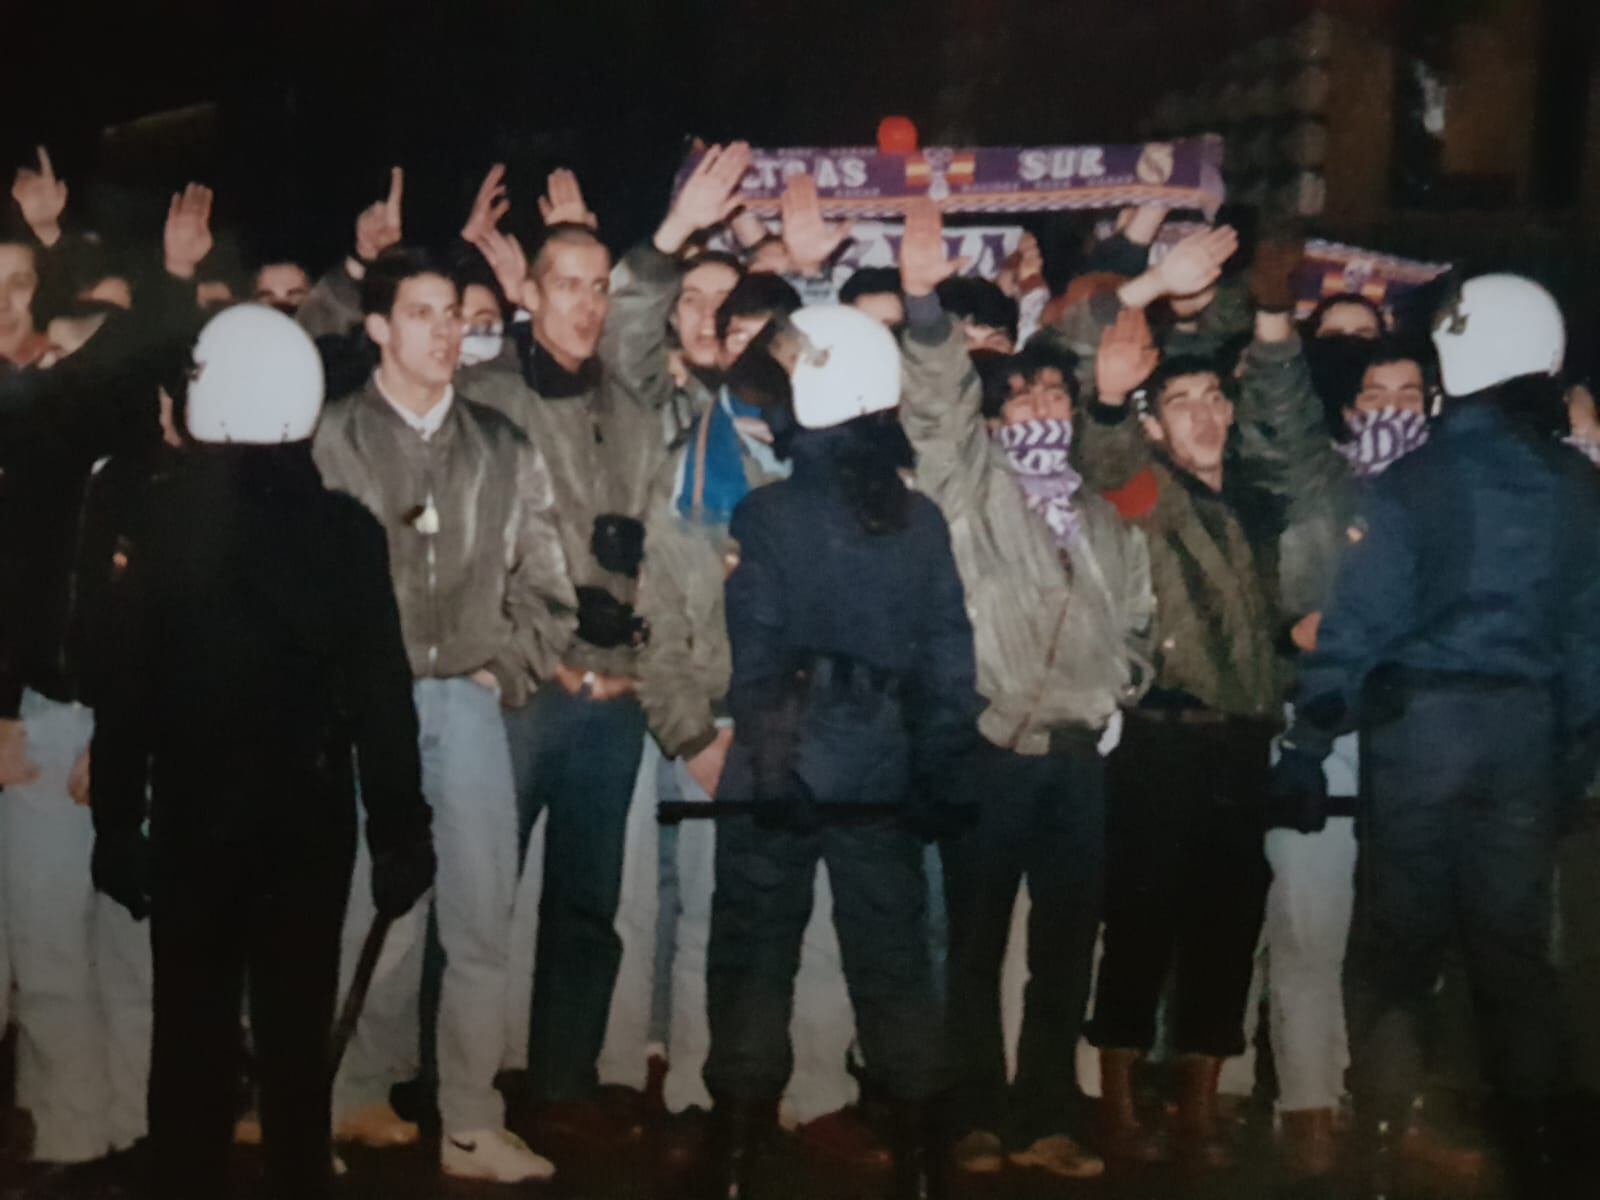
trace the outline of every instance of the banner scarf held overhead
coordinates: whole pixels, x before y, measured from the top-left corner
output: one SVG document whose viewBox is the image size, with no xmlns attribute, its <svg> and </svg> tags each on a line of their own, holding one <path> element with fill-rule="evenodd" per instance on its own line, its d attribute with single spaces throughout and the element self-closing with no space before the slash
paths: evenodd
<svg viewBox="0 0 1600 1200">
<path fill-rule="evenodd" d="M 899 217 L 910 200 L 927 197 L 937 200 L 946 214 L 1013 213 L 1153 204 L 1198 209 L 1211 218 L 1224 201 L 1221 138 L 1210 136 L 1166 142 L 1069 146 L 973 148 L 927 147 L 911 154 L 887 154 L 871 147 L 755 150 L 739 194 L 746 209 L 760 216 L 777 216 L 786 179 L 803 172 L 815 181 L 824 214 L 830 217 Z M 674 195 L 680 190 L 703 155 L 696 153 L 687 158 L 675 180 Z"/>
</svg>

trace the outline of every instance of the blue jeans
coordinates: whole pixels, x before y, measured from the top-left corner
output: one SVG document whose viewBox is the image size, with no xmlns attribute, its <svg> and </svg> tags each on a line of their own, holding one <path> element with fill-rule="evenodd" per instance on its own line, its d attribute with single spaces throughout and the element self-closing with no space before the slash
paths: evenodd
<svg viewBox="0 0 1600 1200">
<path fill-rule="evenodd" d="M 679 825 L 662 823 L 658 828 L 658 908 L 653 968 L 649 1042 L 666 1047 L 670 1042 L 672 1009 L 672 975 L 677 946 L 677 929 L 682 910 L 679 864 Z M 710 799 L 689 775 L 682 759 L 661 761 L 657 777 L 657 799 L 662 803 Z"/>
<path fill-rule="evenodd" d="M 424 794 L 433 812 L 433 839 L 439 863 L 433 902 L 445 959 L 437 1023 L 439 1106 L 446 1133 L 499 1128 L 504 1122 L 503 1103 L 493 1084 L 505 1051 L 507 970 L 516 873 L 516 817 L 510 755 L 499 703 L 493 693 L 468 679 L 420 680 L 413 687 L 419 722 Z M 400 967 L 375 983 L 342 1067 L 336 1090 L 336 1112 L 386 1099 L 391 1086 L 417 1073 L 419 1034 L 418 999 L 424 938 L 419 935 Z M 370 859 L 364 845 L 359 853 L 347 920 L 344 953 L 346 975 L 371 922 Z"/>
<path fill-rule="evenodd" d="M 516 783 L 519 848 L 524 853 L 538 815 L 548 811 L 544 868 L 529 1036 L 529 1091 L 535 1101 L 571 1100 L 589 1096 L 597 1086 L 596 1064 L 603 1044 L 622 948 L 614 926 L 620 897 L 627 816 L 642 755 L 646 719 L 634 698 L 598 701 L 546 685 L 523 708 L 505 713 Z"/>
</svg>

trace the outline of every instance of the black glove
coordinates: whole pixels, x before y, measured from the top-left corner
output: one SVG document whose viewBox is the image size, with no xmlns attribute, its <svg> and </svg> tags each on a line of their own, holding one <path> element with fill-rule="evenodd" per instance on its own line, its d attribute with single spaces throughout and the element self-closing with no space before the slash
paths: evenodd
<svg viewBox="0 0 1600 1200">
<path fill-rule="evenodd" d="M 642 646 L 648 639 L 648 623 L 636 615 L 633 606 L 618 600 L 602 587 L 580 586 L 576 590 L 579 603 L 578 616 L 578 635 L 581 640 L 599 648 L 612 648 L 620 646 Z"/>
<path fill-rule="evenodd" d="M 1326 779 L 1320 757 L 1286 743 L 1282 747 L 1280 759 L 1272 770 L 1267 807 L 1267 827 L 1292 829 L 1308 834 L 1320 832 L 1325 828 L 1327 820 L 1327 798 Z"/>
<path fill-rule="evenodd" d="M 136 922 L 144 920 L 150 913 L 150 867 L 148 842 L 141 831 L 119 834 L 96 834 L 91 859 L 91 877 L 95 888 L 126 909 Z"/>
<path fill-rule="evenodd" d="M 640 521 L 632 517 L 616 514 L 601 514 L 595 518 L 591 540 L 591 550 L 598 563 L 607 570 L 632 579 L 638 578 L 644 554 L 645 528 Z"/>
<path fill-rule="evenodd" d="M 374 853 L 372 864 L 372 895 L 378 915 L 396 920 L 410 911 L 434 884 L 437 863 L 431 837 L 419 837 Z"/>
</svg>

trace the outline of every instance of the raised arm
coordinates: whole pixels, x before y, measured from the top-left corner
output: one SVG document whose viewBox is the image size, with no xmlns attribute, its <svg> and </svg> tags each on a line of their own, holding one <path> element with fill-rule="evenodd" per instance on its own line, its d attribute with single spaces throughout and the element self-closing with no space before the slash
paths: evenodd
<svg viewBox="0 0 1600 1200">
<path fill-rule="evenodd" d="M 350 335 L 362 325 L 360 286 L 367 267 L 385 250 L 399 243 L 403 235 L 402 210 L 404 179 L 402 167 L 391 167 L 389 192 L 385 198 L 370 205 L 358 215 L 355 225 L 355 238 L 353 251 L 317 282 L 296 315 L 297 322 L 314 338 Z"/>
<path fill-rule="evenodd" d="M 917 453 L 917 487 L 937 502 L 947 515 L 978 508 L 995 466 L 982 414 L 982 386 L 959 330 L 941 308 L 936 293 L 937 285 L 956 271 L 960 263 L 949 260 L 942 236 L 942 217 L 931 200 L 910 206 L 901 247 L 901 275 L 906 294 L 908 329 L 903 344 L 902 424 Z"/>
</svg>

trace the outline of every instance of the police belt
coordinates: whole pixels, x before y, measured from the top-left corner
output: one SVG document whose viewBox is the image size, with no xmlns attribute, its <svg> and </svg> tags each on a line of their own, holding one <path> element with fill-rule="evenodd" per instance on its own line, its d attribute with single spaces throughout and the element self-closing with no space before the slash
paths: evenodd
<svg viewBox="0 0 1600 1200">
<path fill-rule="evenodd" d="M 1391 665 L 1381 668 L 1373 674 L 1368 685 L 1375 692 L 1390 690 L 1405 692 L 1426 692 L 1430 691 L 1475 694 L 1489 694 L 1527 690 L 1549 691 L 1553 688 L 1550 681 L 1499 675 Z"/>
</svg>

